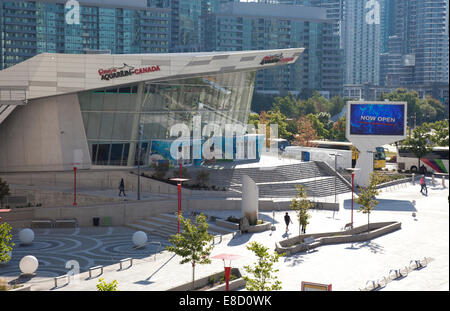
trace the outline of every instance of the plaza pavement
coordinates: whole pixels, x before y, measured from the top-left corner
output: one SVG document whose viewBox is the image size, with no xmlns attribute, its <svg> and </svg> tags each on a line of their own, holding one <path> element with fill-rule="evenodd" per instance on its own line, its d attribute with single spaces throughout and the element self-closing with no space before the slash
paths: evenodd
<svg viewBox="0 0 450 311">
<path fill-rule="evenodd" d="M 390 270 L 408 266 L 410 261 L 430 257 L 434 259 L 424 269 L 412 271 L 406 278 L 389 282 L 383 290 L 389 291 L 428 290 L 449 291 L 449 232 L 448 179 L 444 190 L 440 184 L 434 187 L 428 181 L 428 197 L 419 194 L 420 186 L 408 184 L 384 190 L 377 198 L 380 203 L 370 215 L 370 222 L 387 221 L 400 221 L 402 229 L 366 242 L 319 246 L 314 252 L 296 254 L 282 258 L 274 267 L 279 268 L 278 277 L 282 284 L 282 290 L 299 290 L 301 281 L 332 284 L 333 290 L 357 291 L 365 286 L 367 281 L 376 280 L 388 275 Z M 153 256 L 136 259 L 132 267 L 119 272 L 118 263 L 105 267 L 102 277 L 107 281 L 117 280 L 119 291 L 162 291 L 191 281 L 191 264 L 179 265 L 180 258 L 166 251 Z M 243 257 L 232 262 L 232 267 L 238 267 L 244 275 L 243 265 L 254 264 L 256 257 L 246 249 L 247 242 L 256 241 L 262 243 L 273 250 L 276 242 L 286 237 L 283 216 L 286 211 L 275 211 L 275 219 L 272 218 L 273 212 L 261 212 L 260 216 L 269 221 L 274 222 L 277 230 L 253 234 L 246 234 L 224 237 L 221 243 L 216 244 L 211 256 L 222 253 L 237 254 Z M 307 233 L 337 231 L 350 221 L 351 214 L 350 205 L 351 193 L 337 196 L 340 206 L 339 212 L 325 211 L 312 211 Z M 84 272 L 79 275 L 78 281 L 72 280 L 69 285 L 54 289 L 53 278 L 38 275 L 26 283 L 32 284 L 32 290 L 89 291 L 95 291 L 98 280 L 97 272 L 92 279 L 88 279 L 88 273 Z M 196 279 L 223 271 L 223 261 L 213 259 L 210 265 L 198 265 L 196 269 Z M 203 211 L 209 216 L 219 216 L 225 218 L 231 215 L 240 216 L 240 211 Z M 354 214 L 355 226 L 367 224 L 367 215 L 358 212 L 355 205 Z M 294 223 L 290 225 L 290 237 L 299 232 L 294 211 L 288 211 Z M 128 239 L 131 247 L 131 231 Z M 414 211 L 417 217 L 411 216 Z"/>
</svg>

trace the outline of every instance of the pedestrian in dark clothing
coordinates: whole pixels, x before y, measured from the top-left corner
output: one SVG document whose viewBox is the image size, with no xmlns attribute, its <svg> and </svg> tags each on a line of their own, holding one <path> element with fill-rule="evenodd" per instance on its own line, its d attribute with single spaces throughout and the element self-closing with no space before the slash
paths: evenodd
<svg viewBox="0 0 450 311">
<path fill-rule="evenodd" d="M 290 216 L 289 217 L 288 213 L 287 211 L 284 217 L 284 218 L 286 225 L 286 234 L 289 230 L 288 227 L 290 223 L 292 223 Z"/>
<path fill-rule="evenodd" d="M 119 196 L 121 197 L 122 192 L 125 198 L 126 197 L 125 190 L 125 186 L 123 178 L 122 177 L 119 187 Z"/>
<path fill-rule="evenodd" d="M 423 175 L 420 180 L 421 190 L 419 191 L 423 194 L 427 195 L 427 189 L 425 175 Z M 424 190 L 425 192 L 425 193 L 423 192 Z"/>
</svg>

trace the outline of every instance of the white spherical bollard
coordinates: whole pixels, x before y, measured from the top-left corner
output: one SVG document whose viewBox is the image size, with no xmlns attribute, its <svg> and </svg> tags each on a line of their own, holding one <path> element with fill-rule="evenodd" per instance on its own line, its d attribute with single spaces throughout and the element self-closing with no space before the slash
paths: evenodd
<svg viewBox="0 0 450 311">
<path fill-rule="evenodd" d="M 145 232 L 141 231 L 138 231 L 134 233 L 132 238 L 133 244 L 137 247 L 141 247 L 145 245 L 147 241 L 147 235 Z"/>
<path fill-rule="evenodd" d="M 27 255 L 21 259 L 19 263 L 19 267 L 22 273 L 25 274 L 34 274 L 37 269 L 39 264 L 37 258 L 31 255 Z"/>
<path fill-rule="evenodd" d="M 30 244 L 33 242 L 34 238 L 34 231 L 28 228 L 24 228 L 26 229 L 22 229 L 19 233 L 19 237 L 21 244 Z"/>
</svg>

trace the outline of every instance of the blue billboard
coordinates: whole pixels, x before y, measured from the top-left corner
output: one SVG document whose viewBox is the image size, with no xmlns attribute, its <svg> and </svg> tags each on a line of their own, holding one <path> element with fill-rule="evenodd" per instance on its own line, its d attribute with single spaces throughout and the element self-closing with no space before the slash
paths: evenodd
<svg viewBox="0 0 450 311">
<path fill-rule="evenodd" d="M 405 105 L 401 104 L 352 104 L 350 108 L 350 134 L 355 135 L 374 135 L 397 136 L 404 136 L 405 116 Z"/>
</svg>

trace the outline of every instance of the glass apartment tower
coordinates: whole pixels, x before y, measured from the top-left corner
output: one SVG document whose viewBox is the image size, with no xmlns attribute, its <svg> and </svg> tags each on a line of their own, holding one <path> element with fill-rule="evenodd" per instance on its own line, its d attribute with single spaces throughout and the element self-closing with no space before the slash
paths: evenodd
<svg viewBox="0 0 450 311">
<path fill-rule="evenodd" d="M 290 5 L 258 3 L 228 3 L 221 6 L 219 10 L 206 16 L 205 26 L 208 30 L 204 35 L 205 45 L 209 51 L 235 51 L 286 48 L 302 47 L 306 50 L 295 64 L 275 69 L 259 71 L 256 78 L 255 90 L 259 92 L 273 93 L 286 92 L 298 93 L 305 89 L 311 89 L 320 91 L 327 96 L 341 95 L 343 82 L 343 60 L 342 51 L 339 47 L 339 37 L 335 32 L 335 25 L 332 20 L 327 18 L 325 9 Z"/>
<path fill-rule="evenodd" d="M 0 65 L 2 69 L 21 62 L 37 54 L 45 52 L 78 54 L 87 53 L 109 53 L 113 54 L 132 53 L 164 53 L 169 52 L 170 33 L 170 8 L 153 8 L 147 7 L 147 1 L 134 0 L 130 1 L 105 1 L 93 0 L 81 2 L 79 10 L 79 22 L 69 24 L 66 20 L 66 14 L 71 13 L 71 7 L 65 7 L 67 1 L 6 1 L 0 0 L 0 25 L 1 41 L 0 52 L 1 56 Z"/>
</svg>

